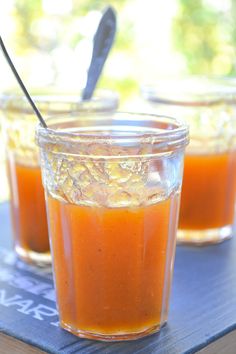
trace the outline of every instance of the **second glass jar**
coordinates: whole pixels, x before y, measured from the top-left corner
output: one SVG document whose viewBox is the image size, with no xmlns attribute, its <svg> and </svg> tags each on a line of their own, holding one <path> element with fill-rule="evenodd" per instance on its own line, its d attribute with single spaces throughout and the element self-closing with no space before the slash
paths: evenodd
<svg viewBox="0 0 236 354">
<path fill-rule="evenodd" d="M 35 127 L 37 123 L 37 119 L 23 96 L 9 95 L 4 95 L 0 98 L 1 108 L 3 110 L 6 130 L 6 156 L 8 176 L 10 191 L 12 220 L 14 237 L 15 250 L 22 259 L 31 262 L 41 265 L 51 262 L 44 192 L 41 179 L 41 173 L 39 162 L 38 148 L 35 143 Z M 102 114 L 108 114 L 116 110 L 118 103 L 118 98 L 116 94 L 105 90 L 97 92 L 92 100 L 88 101 L 81 101 L 79 96 L 58 94 L 56 95 L 40 95 L 32 97 L 44 117 L 53 116 L 75 112 L 79 115 L 85 112 L 96 112 L 97 115 Z M 82 119 L 80 122 L 81 126 L 85 123 Z"/>
</svg>

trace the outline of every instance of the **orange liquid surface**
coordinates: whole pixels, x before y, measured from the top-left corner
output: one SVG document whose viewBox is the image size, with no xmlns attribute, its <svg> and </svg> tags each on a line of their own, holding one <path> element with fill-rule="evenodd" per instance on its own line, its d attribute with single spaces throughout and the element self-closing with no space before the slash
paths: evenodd
<svg viewBox="0 0 236 354">
<path fill-rule="evenodd" d="M 48 196 L 48 213 L 54 260 L 54 265 L 58 304 L 61 322 L 71 327 L 73 331 L 79 330 L 108 334 L 132 332 L 138 332 L 160 324 L 163 307 L 163 293 L 166 265 L 168 268 L 167 253 L 167 243 L 171 233 L 175 237 L 176 228 L 169 227 L 170 213 L 175 212 L 174 216 L 177 223 L 176 210 L 176 197 L 151 206 L 130 209 L 126 208 L 120 208 L 88 207 L 62 203 Z M 169 293 L 169 284 L 165 290 Z M 170 274 L 167 281 L 171 281 Z M 172 246 L 171 253 L 175 252 Z"/>
<path fill-rule="evenodd" d="M 180 210 L 180 218 L 179 225 L 180 229 L 199 230 L 215 228 L 219 228 L 233 223 L 234 219 L 236 184 L 236 152 L 207 155 L 186 155 L 185 160 L 183 182 Z"/>
<path fill-rule="evenodd" d="M 41 177 L 41 172 L 39 167 L 30 167 L 10 162 L 8 166 L 10 184 L 11 198 L 11 204 L 13 224 L 15 240 L 15 244 L 26 251 L 31 251 L 39 253 L 45 253 L 49 252 L 49 242 L 48 233 L 44 192 Z"/>
</svg>

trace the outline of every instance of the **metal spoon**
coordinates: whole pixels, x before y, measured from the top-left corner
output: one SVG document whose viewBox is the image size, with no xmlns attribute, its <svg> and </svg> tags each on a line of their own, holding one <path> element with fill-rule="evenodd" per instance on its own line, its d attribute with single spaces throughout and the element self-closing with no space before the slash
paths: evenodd
<svg viewBox="0 0 236 354">
<path fill-rule="evenodd" d="M 104 12 L 101 19 L 96 32 L 94 36 L 93 45 L 93 51 L 91 61 L 88 72 L 87 80 L 86 85 L 83 91 L 82 96 L 82 100 L 89 100 L 92 96 L 99 78 L 101 74 L 102 70 L 111 48 L 114 41 L 116 30 L 116 16 L 115 12 L 112 7 L 109 6 Z"/>
</svg>

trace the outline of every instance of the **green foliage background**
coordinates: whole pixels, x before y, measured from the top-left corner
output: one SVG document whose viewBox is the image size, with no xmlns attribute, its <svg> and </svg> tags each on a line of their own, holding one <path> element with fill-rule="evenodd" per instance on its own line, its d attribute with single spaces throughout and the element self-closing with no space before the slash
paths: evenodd
<svg viewBox="0 0 236 354">
<path fill-rule="evenodd" d="M 177 11 L 175 16 L 172 21 L 172 45 L 173 51 L 179 54 L 184 64 L 180 69 L 180 74 L 193 74 L 236 75 L 236 69 L 235 61 L 236 55 L 236 0 L 173 0 L 173 3 L 177 4 Z M 84 37 L 77 30 L 76 21 L 92 11 L 105 9 L 106 3 L 102 0 L 73 0 L 73 9 L 69 14 L 61 15 L 46 15 L 43 10 L 42 4 L 42 0 L 15 0 L 14 15 L 16 22 L 17 52 L 22 55 L 33 50 L 49 53 L 62 42 L 73 48 Z M 115 53 L 121 52 L 128 57 L 135 52 L 135 24 L 132 17 L 123 19 L 122 14 L 126 7 L 132 2 L 133 10 L 135 15 L 135 0 L 112 0 L 108 3 L 116 9 L 119 19 L 122 24 L 119 29 L 114 50 Z M 138 80 L 131 75 L 122 78 L 116 77 L 115 79 L 106 74 L 106 71 L 98 85 L 118 90 L 124 98 L 137 91 L 139 86 Z M 39 35 L 35 29 L 34 23 L 45 17 L 48 17 L 60 24 L 57 36 L 50 41 L 45 40 L 43 43 Z M 148 4 L 148 0 L 143 3 L 144 11 Z M 142 69 L 145 70 L 145 62 Z"/>
<path fill-rule="evenodd" d="M 16 50 L 19 55 L 27 54 L 27 51 L 34 51 L 49 52 L 58 47 L 59 43 L 66 43 L 70 48 L 74 48 L 79 41 L 83 39 L 83 36 L 77 30 L 76 21 L 89 13 L 89 11 L 103 11 L 107 4 L 102 0 L 73 0 L 73 5 L 71 13 L 60 16 L 56 15 L 46 15 L 43 10 L 42 4 L 42 0 L 15 0 L 14 15 L 17 27 L 16 36 Z M 116 90 L 121 93 L 121 96 L 128 96 L 133 90 L 137 89 L 138 85 L 135 79 L 130 77 L 115 80 L 104 74 L 99 82 L 99 86 Z M 60 29 L 55 40 L 42 43 L 40 36 L 35 32 L 33 24 L 44 17 L 48 17 L 60 24 Z M 122 22 L 122 30 L 117 32 L 116 41 L 114 51 L 119 52 L 126 52 L 127 54 L 133 50 L 132 45 L 133 34 L 132 33 L 133 26 L 131 18 L 130 21 L 126 19 L 126 20 Z M 112 5 L 118 14 L 119 14 L 129 1 L 125 0 L 113 1 L 109 1 L 109 5 Z"/>
<path fill-rule="evenodd" d="M 236 75 L 236 0 L 215 0 L 215 5 L 219 4 L 220 6 L 215 6 L 213 1 L 209 2 L 202 0 L 178 0 L 178 13 L 173 22 L 172 30 L 173 36 L 173 40 L 175 47 L 184 57 L 188 72 L 192 74 L 234 75 Z"/>
</svg>

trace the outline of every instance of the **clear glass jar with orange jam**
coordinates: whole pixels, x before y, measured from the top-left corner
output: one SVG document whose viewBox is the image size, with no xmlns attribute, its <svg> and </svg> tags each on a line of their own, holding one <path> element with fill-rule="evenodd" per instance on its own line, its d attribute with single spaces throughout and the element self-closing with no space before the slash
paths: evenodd
<svg viewBox="0 0 236 354">
<path fill-rule="evenodd" d="M 80 117 L 76 115 L 47 120 L 48 129 L 39 126 L 37 130 L 37 140 L 40 147 L 44 186 L 46 194 L 48 218 L 53 257 L 54 275 L 60 321 L 63 328 L 81 337 L 110 341 L 135 339 L 157 331 L 167 320 L 169 298 L 175 250 L 175 242 L 178 219 L 180 190 L 181 186 L 184 148 L 188 141 L 188 130 L 186 126 L 174 119 L 155 116 L 126 113 L 117 113 L 109 117 L 85 116 L 86 126 L 80 127 Z"/>
<path fill-rule="evenodd" d="M 9 95 L 4 95 L 0 98 L 1 106 L 4 114 L 6 130 L 6 153 L 8 176 L 10 189 L 12 221 L 13 227 L 15 249 L 18 255 L 24 260 L 42 265 L 51 261 L 46 213 L 46 209 L 44 191 L 42 184 L 39 160 L 38 148 L 35 143 L 35 127 L 37 123 L 37 119 L 23 96 Z M 117 108 L 118 98 L 116 94 L 112 92 L 103 90 L 97 93 L 91 101 L 86 101 L 82 102 L 78 96 L 68 94 L 44 95 L 32 96 L 35 102 L 44 117 L 65 114 L 69 114 L 75 110 L 78 114 L 88 111 L 95 112 L 99 115 L 102 112 L 110 113 Z M 81 120 L 81 126 L 85 123 Z"/>
<path fill-rule="evenodd" d="M 232 236 L 235 213 L 236 189 L 236 91 L 235 80 L 223 78 L 205 78 L 192 77 L 181 80 L 162 80 L 154 86 L 147 86 L 143 88 L 143 95 L 152 105 L 152 111 L 162 114 L 170 114 L 186 120 L 190 128 L 190 143 L 186 151 L 180 212 L 179 229 L 177 238 L 179 242 L 197 244 L 218 243 Z"/>
<path fill-rule="evenodd" d="M 7 178 L 6 167 L 5 150 L 5 146 L 4 117 L 3 112 L 0 104 L 0 182 L 1 180 L 0 189 L 0 203 L 9 199 L 9 191 Z M 1 94 L 0 96 L 0 102 L 1 100 Z"/>
</svg>

